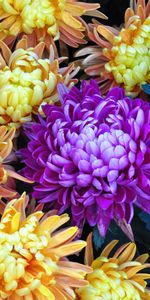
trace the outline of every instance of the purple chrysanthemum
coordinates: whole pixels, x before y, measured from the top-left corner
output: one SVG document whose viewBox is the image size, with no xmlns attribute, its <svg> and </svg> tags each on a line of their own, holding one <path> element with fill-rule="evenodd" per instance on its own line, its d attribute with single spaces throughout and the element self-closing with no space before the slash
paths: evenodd
<svg viewBox="0 0 150 300">
<path fill-rule="evenodd" d="M 62 85 L 59 86 L 59 92 L 62 105 L 61 107 L 49 105 L 44 106 L 43 110 L 46 116 L 45 120 L 39 118 L 39 123 L 34 123 L 30 126 L 26 127 L 26 133 L 30 139 L 27 149 L 21 150 L 26 166 L 24 169 L 24 175 L 35 182 L 34 190 L 33 194 L 36 199 L 40 199 L 44 203 L 51 202 L 53 206 L 62 211 L 71 208 L 73 221 L 81 227 L 86 219 L 91 226 L 97 224 L 101 234 L 104 235 L 111 219 L 126 219 L 129 223 L 133 216 L 133 204 L 136 204 L 148 212 L 150 212 L 150 107 L 148 103 L 140 99 L 133 100 L 125 96 L 123 90 L 119 88 L 114 88 L 103 98 L 95 81 L 91 81 L 90 83 L 82 82 L 80 90 L 74 87 L 69 91 Z"/>
</svg>

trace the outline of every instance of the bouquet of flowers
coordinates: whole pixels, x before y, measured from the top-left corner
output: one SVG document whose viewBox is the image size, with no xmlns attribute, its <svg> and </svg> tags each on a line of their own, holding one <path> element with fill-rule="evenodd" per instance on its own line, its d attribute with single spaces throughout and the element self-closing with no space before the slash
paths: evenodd
<svg viewBox="0 0 150 300">
<path fill-rule="evenodd" d="M 150 300 L 150 144 L 150 0 L 139 0 L 123 1 L 122 10 L 120 1 L 102 1 L 54 0 L 0 0 L 0 300 Z"/>
</svg>

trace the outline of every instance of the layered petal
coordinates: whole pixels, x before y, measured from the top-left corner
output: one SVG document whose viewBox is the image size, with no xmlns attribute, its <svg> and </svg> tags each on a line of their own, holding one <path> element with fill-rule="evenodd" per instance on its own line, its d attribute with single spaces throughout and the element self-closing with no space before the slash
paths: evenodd
<svg viewBox="0 0 150 300">
<path fill-rule="evenodd" d="M 44 41 L 47 48 L 49 51 L 49 46 L 54 43 L 54 41 L 59 39 L 65 43 L 73 47 L 78 47 L 79 44 L 85 44 L 84 35 L 85 35 L 86 25 L 82 20 L 82 16 L 85 15 L 94 16 L 100 18 L 107 18 L 97 10 L 101 6 L 98 4 L 89 4 L 80 2 L 76 0 L 44 0 L 42 1 L 38 0 L 34 0 L 30 1 L 24 0 L 22 2 L 18 1 L 11 1 L 7 0 L 5 1 L 1 1 L 0 6 L 0 39 L 5 41 L 7 44 L 11 45 L 18 35 L 27 34 L 31 42 L 35 45 L 35 43 L 40 41 Z"/>
<path fill-rule="evenodd" d="M 109 299 L 112 300 L 114 299 L 119 300 L 148 300 L 150 297 L 150 293 L 147 288 L 147 284 L 146 280 L 150 278 L 150 274 L 142 272 L 150 265 L 146 261 L 149 255 L 145 254 L 140 257 L 134 258 L 136 250 L 136 246 L 134 243 L 130 243 L 123 245 L 111 256 L 111 252 L 117 243 L 119 241 L 113 241 L 109 244 L 105 248 L 97 259 L 93 260 L 93 254 L 91 257 L 91 250 L 92 246 L 91 242 L 91 238 L 89 236 L 88 241 L 88 246 L 86 252 L 86 256 L 87 262 L 89 262 L 93 269 L 93 273 L 87 275 L 87 279 L 89 283 L 88 287 L 81 288 L 77 290 L 78 299 L 83 300 Z"/>
<path fill-rule="evenodd" d="M 150 108 L 149 104 L 141 99 L 137 99 L 133 100 L 125 96 L 123 90 L 119 88 L 114 88 L 103 98 L 95 81 L 91 81 L 89 84 L 82 82 L 80 90 L 75 87 L 68 91 L 61 85 L 59 89 L 62 106 L 60 107 L 47 105 L 42 107 L 47 119 L 39 119 L 39 124 L 38 122 L 26 127 L 25 132 L 29 139 L 27 149 L 20 151 L 26 166 L 23 172 L 29 179 L 35 180 L 34 192 L 33 193 L 34 197 L 45 203 L 49 203 L 61 211 L 71 208 L 73 220 L 78 226 L 82 227 L 86 219 L 91 226 L 98 224 L 100 234 L 105 235 L 111 219 L 121 220 L 130 223 L 134 214 L 134 203 L 138 205 L 143 209 L 150 213 L 149 160 L 149 131 L 150 121 L 149 116 Z"/>
<path fill-rule="evenodd" d="M 41 111 L 41 105 L 45 103 L 51 103 L 58 102 L 57 85 L 59 82 L 63 82 L 68 86 L 73 85 L 77 80 L 73 78 L 78 71 L 72 63 L 68 67 L 60 68 L 59 63 L 64 60 L 63 58 L 55 59 L 55 55 L 53 47 L 51 45 L 50 57 L 46 59 L 44 53 L 45 47 L 44 43 L 40 43 L 34 48 L 28 47 L 28 42 L 25 37 L 19 41 L 14 52 L 10 51 L 6 44 L 0 41 L 0 47 L 2 51 L 2 54 L 0 58 L 1 65 L 0 70 L 0 91 L 1 95 L 0 110 L 0 124 L 5 124 L 12 127 L 13 126 L 19 127 L 23 122 L 31 121 L 33 112 L 35 114 Z"/>
<path fill-rule="evenodd" d="M 84 286 L 88 283 L 83 279 L 87 273 L 92 269 L 77 263 L 73 263 L 67 260 L 65 256 L 78 252 L 85 247 L 86 242 L 77 240 L 73 241 L 78 232 L 78 228 L 76 227 L 67 228 L 57 233 L 56 230 L 57 229 L 68 221 L 68 216 L 64 215 L 60 216 L 56 215 L 47 216 L 41 211 L 36 210 L 31 214 L 26 217 L 26 207 L 28 202 L 25 193 L 18 199 L 14 199 L 7 205 L 1 218 L 0 227 L 0 298 L 10 300 L 15 299 L 19 300 L 24 299 L 58 299 L 69 300 L 74 299 L 75 295 L 74 288 Z"/>
<path fill-rule="evenodd" d="M 136 0 L 138 1 L 131 1 L 131 7 L 128 8 L 125 13 L 125 20 L 124 24 L 121 28 L 117 29 L 109 26 L 105 26 L 97 23 L 89 25 L 89 29 L 88 33 L 89 37 L 96 45 L 81 49 L 77 52 L 76 56 L 87 56 L 82 61 L 82 65 L 88 75 L 96 77 L 101 87 L 102 93 L 106 93 L 109 89 L 111 87 L 118 85 L 124 88 L 127 94 L 135 97 L 141 92 L 144 85 L 150 83 L 150 43 L 150 2 L 149 0 L 146 6 L 145 1 Z"/>
</svg>

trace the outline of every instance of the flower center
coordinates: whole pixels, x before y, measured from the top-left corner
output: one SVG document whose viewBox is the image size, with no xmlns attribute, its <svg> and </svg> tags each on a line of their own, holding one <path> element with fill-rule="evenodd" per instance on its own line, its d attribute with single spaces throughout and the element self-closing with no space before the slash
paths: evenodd
<svg viewBox="0 0 150 300">
<path fill-rule="evenodd" d="M 128 279 L 126 273 L 122 271 L 119 271 L 118 266 L 117 264 L 110 260 L 104 257 L 100 258 L 102 259 L 99 258 L 99 262 L 101 262 L 101 268 L 97 269 L 94 270 L 92 274 L 87 275 L 87 279 L 89 282 L 89 287 L 84 288 L 80 290 L 79 291 L 79 299 L 82 300 L 89 300 L 87 299 L 93 300 L 98 297 L 99 298 L 103 300 L 104 299 L 128 300 L 132 300 L 141 299 L 140 294 L 138 290 Z"/>
<path fill-rule="evenodd" d="M 5 233 L 4 230 L 12 217 L 11 215 L 7 214 L 0 224 L 0 296 L 4 299 L 13 293 L 14 289 L 17 295 L 22 296 L 27 295 L 38 287 L 41 283 L 42 276 L 42 272 L 35 276 L 34 275 L 34 270 L 37 265 L 38 267 L 38 262 L 42 262 L 44 267 L 45 260 L 47 259 L 46 263 L 51 270 L 51 275 L 57 268 L 56 264 L 48 258 L 47 258 L 42 254 L 42 250 L 46 248 L 50 239 L 49 234 L 44 232 L 43 235 L 38 235 L 35 233 L 38 223 L 38 219 L 34 216 L 30 217 L 22 227 L 17 231 L 15 231 L 15 227 L 17 222 L 17 214 L 15 215 L 16 219 L 14 222 L 14 232 L 11 234 Z M 29 277 L 29 273 L 31 274 Z"/>
<path fill-rule="evenodd" d="M 52 163 L 58 165 L 62 165 L 62 169 L 59 176 L 59 180 L 60 184 L 64 184 L 70 186 L 77 185 L 81 187 L 87 187 L 92 185 L 101 191 L 106 192 L 116 193 L 117 189 L 117 185 L 121 184 L 125 180 L 133 179 L 135 174 L 137 149 L 137 145 L 133 139 L 131 138 L 129 134 L 125 133 L 121 130 L 112 129 L 111 130 L 100 134 L 100 129 L 95 127 L 85 126 L 80 134 L 68 132 L 67 137 L 68 142 L 61 146 L 61 157 L 65 157 L 66 159 L 59 161 L 59 155 L 52 154 L 51 159 Z M 146 146 L 142 141 L 140 145 L 144 155 L 146 151 Z"/>
<path fill-rule="evenodd" d="M 55 74 L 49 71 L 49 61 L 47 60 L 38 59 L 33 52 L 29 52 L 22 50 L 16 50 L 11 57 L 13 57 L 11 67 L 6 67 L 0 71 L 0 91 L 1 95 L 0 102 L 0 124 L 6 124 L 12 120 L 14 122 L 22 122 L 30 120 L 30 115 L 33 110 L 34 106 L 36 112 L 37 110 L 36 106 L 39 106 L 42 102 L 44 97 L 44 93 L 47 88 L 52 91 L 54 90 L 57 81 Z M 18 52 L 18 57 L 16 56 Z"/>
<path fill-rule="evenodd" d="M 136 85 L 137 86 L 150 82 L 150 17 L 147 18 L 142 25 L 138 25 L 140 21 L 138 16 L 134 23 L 129 26 L 130 27 L 122 30 L 119 36 L 115 37 L 113 46 L 111 50 L 104 49 L 104 52 L 107 56 L 107 52 L 111 56 L 110 61 L 105 65 L 105 69 L 114 76 L 115 80 L 118 84 L 124 84 L 126 92 L 132 91 Z"/>
<path fill-rule="evenodd" d="M 51 35 L 56 36 L 58 31 L 57 24 L 57 19 L 60 15 L 62 10 L 64 10 L 66 2 L 66 0 L 27 0 L 17 1 L 5 0 L 0 4 L 2 8 L 5 12 L 14 16 L 14 19 L 17 15 L 18 19 L 18 27 L 21 21 L 22 32 L 23 31 L 28 34 L 32 33 L 35 27 L 36 28 L 43 28 L 46 26 L 48 27 L 48 31 Z"/>
</svg>

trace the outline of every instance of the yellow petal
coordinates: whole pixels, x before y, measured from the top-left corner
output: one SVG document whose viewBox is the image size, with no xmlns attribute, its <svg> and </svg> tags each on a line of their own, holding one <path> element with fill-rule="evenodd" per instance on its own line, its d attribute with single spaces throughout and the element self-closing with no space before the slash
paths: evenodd
<svg viewBox="0 0 150 300">
<path fill-rule="evenodd" d="M 10 233 L 14 233 L 14 232 L 18 231 L 20 223 L 20 221 L 21 213 L 19 212 L 17 212 L 13 217 L 11 221 L 11 224 Z"/>
<path fill-rule="evenodd" d="M 46 299 L 52 300 L 56 300 L 53 294 L 48 288 L 43 285 L 42 284 L 39 288 L 38 286 L 38 291 L 44 296 L 48 298 Z"/>
<path fill-rule="evenodd" d="M 74 254 L 80 251 L 86 246 L 86 242 L 82 241 L 74 241 L 76 242 L 69 243 L 65 245 L 58 247 L 60 248 L 46 249 L 45 252 L 50 254 L 51 253 L 52 253 L 61 257 L 67 256 L 73 254 Z"/>
<path fill-rule="evenodd" d="M 62 19 L 64 22 L 66 24 L 71 27 L 75 29 L 82 30 L 80 31 L 84 30 L 84 26 L 83 28 L 82 23 L 75 18 L 73 17 L 68 13 L 64 11 L 62 13 Z"/>
<path fill-rule="evenodd" d="M 104 249 L 101 254 L 102 257 L 108 257 L 111 251 L 115 246 L 118 242 L 118 240 L 113 240 L 112 242 L 107 245 Z"/>
<path fill-rule="evenodd" d="M 63 230 L 60 232 L 54 235 L 53 236 L 51 240 L 50 241 L 49 245 L 51 248 L 56 247 L 57 247 L 61 244 L 67 242 L 69 240 L 74 238 L 78 231 L 78 227 L 70 227 L 70 228 Z"/>
</svg>

